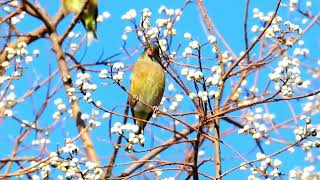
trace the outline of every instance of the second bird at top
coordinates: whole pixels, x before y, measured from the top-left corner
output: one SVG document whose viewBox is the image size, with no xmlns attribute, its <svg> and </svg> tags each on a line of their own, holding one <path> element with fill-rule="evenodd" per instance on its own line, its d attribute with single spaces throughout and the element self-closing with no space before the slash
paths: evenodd
<svg viewBox="0 0 320 180">
<path fill-rule="evenodd" d="M 97 39 L 96 31 L 97 25 L 97 21 L 96 21 L 98 14 L 98 0 L 89 0 L 89 1 L 86 8 L 85 8 L 83 13 L 81 17 L 81 21 L 82 23 L 85 27 L 87 31 L 87 39 L 89 45 L 93 39 L 93 38 Z M 66 13 L 70 13 L 79 14 L 81 10 L 81 9 L 86 1 L 87 0 L 63 0 L 63 6 L 64 10 Z"/>
</svg>

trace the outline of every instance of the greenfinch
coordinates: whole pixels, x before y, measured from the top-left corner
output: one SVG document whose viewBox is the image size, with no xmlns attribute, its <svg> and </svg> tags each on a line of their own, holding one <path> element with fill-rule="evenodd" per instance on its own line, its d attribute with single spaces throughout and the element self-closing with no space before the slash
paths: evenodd
<svg viewBox="0 0 320 180">
<path fill-rule="evenodd" d="M 159 47 L 155 45 L 149 45 L 140 56 L 137 61 L 133 66 L 130 84 L 130 91 L 129 100 L 131 111 L 133 117 L 148 121 L 151 117 L 153 115 L 154 109 L 153 107 L 155 107 L 159 105 L 162 99 L 165 87 L 165 76 L 164 71 L 160 63 L 161 59 L 159 53 Z M 144 129 L 147 123 L 145 122 L 134 120 L 135 124 L 139 127 L 139 131 L 135 134 L 144 134 Z M 144 146 L 144 144 L 140 142 L 141 145 Z M 148 106 L 144 105 L 147 104 Z"/>
<path fill-rule="evenodd" d="M 90 44 L 93 38 L 97 39 L 96 31 L 97 27 L 97 23 L 98 9 L 98 0 L 89 0 L 89 1 L 86 8 L 85 8 L 83 13 L 81 17 L 81 21 L 82 23 L 85 27 L 87 31 L 87 38 L 88 44 Z M 63 8 L 66 13 L 70 13 L 79 14 L 81 10 L 82 7 L 86 1 L 87 0 L 63 0 Z"/>
</svg>

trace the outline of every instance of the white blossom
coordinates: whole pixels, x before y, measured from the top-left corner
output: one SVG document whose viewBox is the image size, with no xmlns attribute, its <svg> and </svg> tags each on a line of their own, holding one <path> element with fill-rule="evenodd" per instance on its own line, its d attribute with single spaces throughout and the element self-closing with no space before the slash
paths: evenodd
<svg viewBox="0 0 320 180">
<path fill-rule="evenodd" d="M 186 32 L 185 34 L 184 32 L 184 37 L 185 39 L 189 39 L 189 41 L 192 37 L 192 35 L 190 33 Z"/>
<path fill-rule="evenodd" d="M 216 37 L 212 35 L 209 35 L 208 38 L 208 42 L 212 44 L 212 43 L 216 42 Z"/>
<path fill-rule="evenodd" d="M 136 18 L 137 14 L 135 9 L 131 9 L 128 11 L 123 15 L 122 15 L 121 19 L 124 20 L 130 20 Z"/>
</svg>

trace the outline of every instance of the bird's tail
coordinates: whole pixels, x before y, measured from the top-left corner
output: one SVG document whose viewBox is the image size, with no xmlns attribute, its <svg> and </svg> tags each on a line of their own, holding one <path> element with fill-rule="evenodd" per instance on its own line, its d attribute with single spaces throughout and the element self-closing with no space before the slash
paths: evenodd
<svg viewBox="0 0 320 180">
<path fill-rule="evenodd" d="M 87 46 L 91 46 L 90 45 L 94 39 L 97 40 L 97 36 L 95 31 L 88 31 L 86 35 L 87 41 Z"/>
<path fill-rule="evenodd" d="M 138 132 L 136 134 L 138 137 L 140 134 L 144 135 L 144 129 L 146 125 L 146 122 L 142 121 L 140 121 L 136 120 L 135 123 L 139 128 Z M 132 112 L 134 117 L 144 120 L 148 120 L 149 118 L 149 114 L 148 114 L 144 112 Z M 139 142 L 141 146 L 145 147 L 144 146 L 144 140 Z"/>
<path fill-rule="evenodd" d="M 138 120 L 137 124 L 139 128 L 139 131 L 135 134 L 138 136 L 142 134 L 143 136 L 144 134 L 144 128 L 146 124 L 145 122 L 139 122 Z M 139 141 L 139 143 L 143 148 L 144 146 L 144 142 Z"/>
</svg>

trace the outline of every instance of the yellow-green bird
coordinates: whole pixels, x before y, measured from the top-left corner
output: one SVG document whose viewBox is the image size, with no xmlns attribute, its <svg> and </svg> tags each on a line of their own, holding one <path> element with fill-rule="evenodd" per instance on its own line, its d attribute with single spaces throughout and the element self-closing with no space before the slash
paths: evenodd
<svg viewBox="0 0 320 180">
<path fill-rule="evenodd" d="M 93 38 L 97 39 L 96 31 L 97 25 L 97 21 L 96 21 L 98 14 L 98 0 L 89 0 L 89 1 L 86 8 L 85 8 L 83 13 L 81 17 L 81 21 L 82 23 L 85 27 L 87 31 L 87 36 L 88 44 L 90 44 Z M 82 7 L 86 1 L 87 0 L 63 0 L 63 7 L 66 13 L 72 13 L 76 14 L 80 13 Z"/>
<path fill-rule="evenodd" d="M 162 99 L 165 87 L 165 76 L 164 71 L 160 64 L 161 59 L 159 55 L 159 47 L 155 45 L 148 45 L 137 61 L 133 66 L 130 85 L 130 93 L 132 96 L 129 95 L 129 101 L 131 108 L 132 116 L 140 119 L 148 121 L 151 117 L 153 113 L 154 109 L 152 107 L 155 107 L 159 105 Z M 139 126 L 139 130 L 137 134 L 143 134 L 146 123 L 141 121 L 135 120 L 135 124 Z M 148 104 L 150 107 L 147 106 L 143 104 Z M 139 143 L 143 146 L 143 143 Z"/>
</svg>

